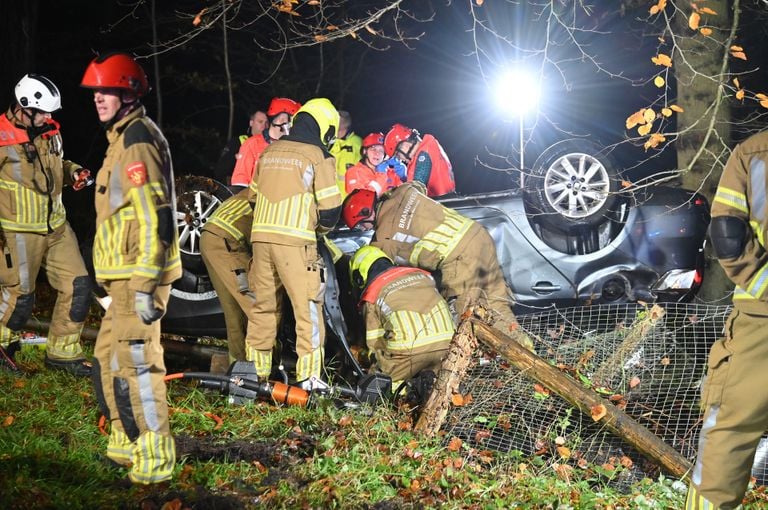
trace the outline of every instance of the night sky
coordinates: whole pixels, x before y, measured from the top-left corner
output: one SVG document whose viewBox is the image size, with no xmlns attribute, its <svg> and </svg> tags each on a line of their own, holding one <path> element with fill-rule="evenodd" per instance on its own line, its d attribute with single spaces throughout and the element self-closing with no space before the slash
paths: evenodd
<svg viewBox="0 0 768 510">
<path fill-rule="evenodd" d="M 364 51 L 350 39 L 323 47 L 324 63 L 330 67 L 343 60 L 343 73 L 333 66 L 318 84 L 319 46 L 291 52 L 274 75 L 270 71 L 276 55 L 259 50 L 252 34 L 243 31 L 230 33 L 230 54 L 236 81 L 237 133 L 243 131 L 252 107 L 265 107 L 272 96 L 284 95 L 304 102 L 318 92 L 353 114 L 353 129 L 362 136 L 371 131 L 385 131 L 396 121 L 438 137 L 453 162 L 459 190 L 468 192 L 507 188 L 511 175 L 484 169 L 477 159 L 497 164 L 487 153 L 506 154 L 517 145 L 517 122 L 502 119 L 472 53 L 471 20 L 465 2 L 434 2 L 437 13 L 433 21 L 416 26 L 411 33 L 425 33 L 418 41 L 411 42 L 412 50 L 396 44 L 386 52 Z M 62 125 L 67 157 L 97 170 L 105 149 L 104 134 L 96 119 L 90 93 L 77 85 L 94 52 L 119 49 L 146 56 L 151 35 L 146 5 L 141 5 L 130 17 L 126 2 L 70 0 L 63 2 L 41 1 L 32 61 L 27 69 L 4 72 L 17 74 L 16 80 L 26 71 L 38 72 L 52 78 L 62 90 L 64 109 L 56 116 Z M 211 34 L 162 55 L 163 128 L 171 144 L 177 174 L 209 174 L 225 141 L 227 108 L 218 32 L 211 30 Z M 606 144 L 622 139 L 624 118 L 643 105 L 654 91 L 619 80 L 609 80 L 581 62 L 566 65 L 571 73 L 570 90 L 555 76 L 549 76 L 535 131 L 526 133 L 534 139 L 526 156 L 531 163 L 540 147 L 566 137 L 552 125 Z M 645 47 L 621 25 L 629 18 L 601 17 L 596 17 L 617 35 L 590 43 L 601 54 L 607 63 L 622 65 L 630 76 L 649 70 L 648 59 L 655 48 Z M 496 17 L 501 33 L 511 38 L 534 40 L 541 35 L 523 19 Z M 170 7 L 185 4 L 199 7 L 207 2 L 157 2 L 165 23 L 160 26 L 161 37 L 189 28 L 189 21 L 173 20 Z M 491 42 L 485 47 L 497 62 L 520 57 L 507 47 Z M 145 100 L 151 116 L 156 117 L 156 100 L 153 94 Z M 628 165 L 643 154 L 630 149 L 624 152 Z M 142 61 L 151 80 L 155 79 L 151 60 Z M 9 105 L 11 91 L 0 91 L 0 100 Z M 654 165 L 675 164 L 669 157 L 654 160 Z M 518 161 L 514 154 L 507 166 Z M 494 68 L 487 63 L 484 72 Z"/>
</svg>

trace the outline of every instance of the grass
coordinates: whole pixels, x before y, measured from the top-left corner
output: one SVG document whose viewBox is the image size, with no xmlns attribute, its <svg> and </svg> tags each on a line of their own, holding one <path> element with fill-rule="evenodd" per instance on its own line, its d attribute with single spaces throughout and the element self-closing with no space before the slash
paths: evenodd
<svg viewBox="0 0 768 510">
<path fill-rule="evenodd" d="M 671 479 L 647 480 L 621 492 L 606 483 L 611 475 L 596 466 L 581 468 L 539 457 L 524 458 L 517 452 L 506 454 L 475 449 L 455 438 L 426 439 L 413 435 L 407 411 L 383 407 L 361 410 L 340 409 L 329 401 L 321 401 L 313 409 L 279 408 L 260 401 L 244 406 L 228 406 L 225 397 L 178 379 L 169 383 L 172 428 L 180 457 L 170 486 L 133 487 L 124 483 L 126 472 L 104 461 L 106 438 L 98 429 L 99 414 L 90 381 L 44 370 L 42 350 L 26 348 L 17 357 L 29 374 L 20 378 L 0 371 L 0 382 L 6 393 L 0 401 L 0 491 L 3 509 L 115 509 L 132 508 L 174 510 L 186 508 L 327 508 L 362 509 L 451 508 L 474 509 L 530 508 L 572 508 L 631 509 L 682 508 L 685 486 Z M 759 508 L 763 493 L 752 491 L 747 508 Z"/>
</svg>

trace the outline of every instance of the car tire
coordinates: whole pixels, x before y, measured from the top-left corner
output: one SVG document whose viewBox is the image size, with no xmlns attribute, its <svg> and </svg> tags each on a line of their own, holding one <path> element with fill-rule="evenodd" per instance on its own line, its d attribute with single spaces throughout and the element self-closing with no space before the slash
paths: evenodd
<svg viewBox="0 0 768 510">
<path fill-rule="evenodd" d="M 568 234 L 586 227 L 595 227 L 607 221 L 614 219 L 621 199 L 621 181 L 616 162 L 597 144 L 587 140 L 564 140 L 549 147 L 537 159 L 530 173 L 526 175 L 525 192 L 525 205 L 530 215 L 544 227 Z"/>
<path fill-rule="evenodd" d="M 177 225 L 182 263 L 184 268 L 196 274 L 207 271 L 200 253 L 200 236 L 203 228 L 208 219 L 223 201 L 232 196 L 232 191 L 224 185 L 214 179 L 198 176 L 181 176 L 175 181 L 177 217 Z"/>
</svg>

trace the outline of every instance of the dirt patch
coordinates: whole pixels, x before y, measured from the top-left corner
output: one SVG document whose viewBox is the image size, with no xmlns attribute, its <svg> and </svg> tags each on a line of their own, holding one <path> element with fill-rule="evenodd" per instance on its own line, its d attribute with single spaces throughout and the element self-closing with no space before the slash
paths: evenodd
<svg viewBox="0 0 768 510">
<path fill-rule="evenodd" d="M 254 441 L 230 439 L 224 441 L 207 437 L 196 437 L 181 435 L 175 437 L 177 456 L 206 461 L 231 462 L 243 461 L 248 462 L 257 461 L 266 467 L 284 467 L 313 456 L 317 449 L 317 442 L 315 438 L 304 434 L 291 433 L 285 438 L 273 441 Z"/>
</svg>

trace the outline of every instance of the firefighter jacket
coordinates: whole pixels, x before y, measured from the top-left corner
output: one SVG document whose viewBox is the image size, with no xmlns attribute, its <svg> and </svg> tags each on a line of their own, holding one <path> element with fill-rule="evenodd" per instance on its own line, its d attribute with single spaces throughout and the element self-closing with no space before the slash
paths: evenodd
<svg viewBox="0 0 768 510">
<path fill-rule="evenodd" d="M 345 178 L 345 191 L 348 195 L 353 189 L 367 189 L 375 192 L 378 196 L 387 191 L 401 184 L 402 182 L 393 169 L 389 168 L 384 172 L 379 172 L 361 161 L 348 169 Z"/>
<path fill-rule="evenodd" d="M 483 227 L 471 220 L 427 197 L 424 193 L 424 185 L 419 182 L 407 182 L 384 194 L 377 205 L 375 224 L 375 234 L 371 243 L 384 251 L 396 264 L 422 268 L 431 271 L 439 270 L 443 263 L 462 251 L 462 244 L 467 237 L 467 233 Z"/>
<path fill-rule="evenodd" d="M 407 182 L 416 180 L 426 184 L 428 197 L 439 196 L 455 191 L 455 182 L 451 163 L 442 147 L 434 136 L 427 134 L 414 150 L 414 155 L 407 167 Z"/>
<path fill-rule="evenodd" d="M 335 226 L 341 207 L 341 196 L 335 180 L 335 161 L 319 146 L 292 140 L 281 139 L 274 142 L 262 154 L 255 174 L 250 186 L 249 200 L 254 204 L 254 215 L 251 234 L 251 242 L 266 242 L 285 245 L 300 246 L 317 242 L 317 235 L 324 235 Z"/>
<path fill-rule="evenodd" d="M 347 170 L 357 163 L 361 160 L 362 138 L 353 132 L 349 132 L 344 138 L 338 138 L 330 148 L 330 152 L 336 161 L 336 181 L 341 193 L 345 195 L 345 177 Z"/>
<path fill-rule="evenodd" d="M 380 274 L 368 284 L 361 299 L 366 326 L 366 343 L 371 352 L 387 351 L 394 354 L 417 353 L 433 350 L 437 343 L 447 344 L 452 338 L 454 331 L 454 324 L 448 305 L 436 289 L 434 280 L 430 274 L 420 269 L 403 267 L 393 267 Z"/>
<path fill-rule="evenodd" d="M 719 216 L 730 216 L 739 218 L 751 227 L 749 231 L 741 254 L 733 258 L 718 259 L 726 274 L 736 285 L 733 301 L 734 305 L 748 313 L 760 315 L 768 315 L 768 251 L 765 244 L 768 239 L 768 201 L 765 197 L 768 193 L 768 130 L 752 136 L 734 149 L 721 176 L 711 210 L 712 219 Z"/>
<path fill-rule="evenodd" d="M 0 115 L 0 224 L 2 230 L 43 234 L 50 233 L 65 223 L 66 215 L 61 197 L 63 185 L 73 183 L 73 173 L 80 170 L 80 166 L 63 158 L 62 140 L 58 124 L 51 119 L 41 128 L 28 130 L 15 124 L 12 120 L 13 114 L 10 110 L 4 115 Z"/>
<path fill-rule="evenodd" d="M 175 198 L 173 190 L 174 181 L 170 151 L 167 142 L 154 122 L 146 116 L 144 107 L 140 107 L 111 126 L 106 132 L 109 144 L 103 164 L 97 175 L 95 184 L 96 232 L 93 250 L 94 267 L 97 281 L 130 280 L 130 290 L 152 293 L 158 284 L 169 284 L 182 275 L 178 236 L 175 224 Z"/>
<path fill-rule="evenodd" d="M 260 156 L 263 152 L 273 141 L 266 132 L 252 136 L 243 142 L 236 157 L 236 161 L 231 180 L 231 185 L 236 186 L 249 186 L 258 162 Z"/>
<path fill-rule="evenodd" d="M 226 240 L 241 245 L 242 248 L 249 252 L 251 248 L 250 243 L 250 234 L 252 225 L 253 213 L 253 209 L 248 200 L 248 189 L 245 189 L 224 201 L 209 218 L 202 230 L 208 231 Z"/>
</svg>

